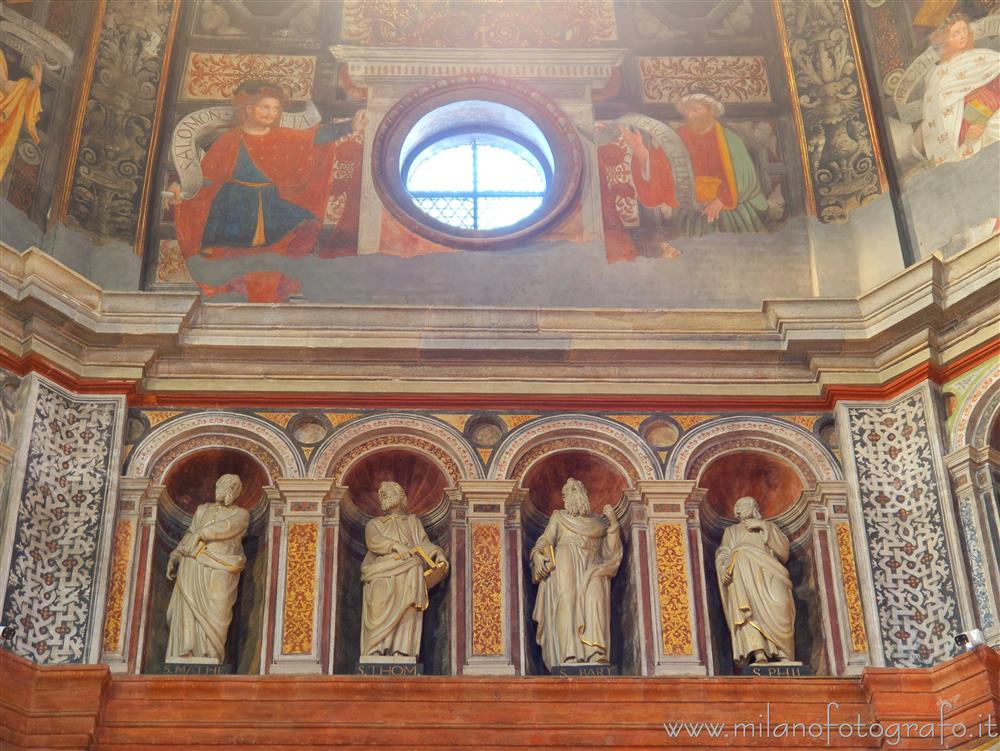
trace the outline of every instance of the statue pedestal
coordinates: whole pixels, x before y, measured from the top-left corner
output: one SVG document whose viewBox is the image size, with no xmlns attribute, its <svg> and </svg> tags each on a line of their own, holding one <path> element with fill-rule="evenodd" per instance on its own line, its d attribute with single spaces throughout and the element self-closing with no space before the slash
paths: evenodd
<svg viewBox="0 0 1000 751">
<path fill-rule="evenodd" d="M 161 674 L 174 675 L 229 675 L 234 673 L 232 664 L 220 664 L 212 658 L 168 658 L 164 663 Z"/>
<path fill-rule="evenodd" d="M 596 664 L 578 663 L 574 664 L 558 665 L 553 667 L 549 672 L 555 676 L 570 676 L 574 677 L 585 676 L 589 676 L 606 677 L 618 675 L 618 670 L 616 666 L 608 664 Z"/>
<path fill-rule="evenodd" d="M 359 659 L 358 670 L 358 675 L 374 676 L 403 677 L 423 675 L 423 664 L 416 662 L 413 658 L 397 657 L 367 656 Z"/>
<path fill-rule="evenodd" d="M 738 669 L 738 674 L 742 676 L 761 677 L 778 677 L 782 678 L 809 677 L 814 675 L 812 668 L 800 662 L 777 662 L 773 663 L 752 664 Z"/>
</svg>

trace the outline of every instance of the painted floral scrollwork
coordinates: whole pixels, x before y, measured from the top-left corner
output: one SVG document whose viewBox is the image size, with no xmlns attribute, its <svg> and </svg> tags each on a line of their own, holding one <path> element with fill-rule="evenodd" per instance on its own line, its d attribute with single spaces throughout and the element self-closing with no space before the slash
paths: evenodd
<svg viewBox="0 0 1000 751">
<path fill-rule="evenodd" d="M 97 58 L 69 198 L 67 222 L 97 235 L 131 242 L 135 239 L 140 211 L 140 206 L 167 37 L 173 11 L 172 0 L 138 3 L 125 0 L 112 0 L 108 4 L 98 46 Z"/>
<path fill-rule="evenodd" d="M 877 154 L 863 105 L 863 87 L 849 29 L 849 20 L 842 0 L 802 0 L 798 2 L 780 4 L 786 31 L 786 45 L 797 94 L 807 148 L 807 168 L 815 196 L 817 214 L 821 221 L 829 223 L 845 223 L 850 212 L 877 197 L 882 190 Z"/>
</svg>

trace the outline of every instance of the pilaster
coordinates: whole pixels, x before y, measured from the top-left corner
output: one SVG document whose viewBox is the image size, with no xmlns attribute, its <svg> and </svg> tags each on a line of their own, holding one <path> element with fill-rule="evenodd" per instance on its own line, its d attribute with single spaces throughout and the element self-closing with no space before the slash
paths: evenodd
<svg viewBox="0 0 1000 751">
<path fill-rule="evenodd" d="M 806 492 L 816 585 L 822 610 L 823 634 L 830 672 L 835 675 L 859 675 L 868 661 L 868 644 L 847 504 L 847 490 L 845 482 L 819 482 L 815 488 Z"/>
<path fill-rule="evenodd" d="M 1000 512 L 998 508 L 998 487 L 994 479 L 994 472 L 1000 471 L 1000 452 L 988 447 L 980 448 L 965 446 L 945 457 L 962 535 L 965 564 L 971 581 L 977 627 L 983 631 L 988 645 L 1000 647 Z"/>
<path fill-rule="evenodd" d="M 149 613 L 148 608 L 152 577 L 157 573 L 152 570 L 152 561 L 158 505 L 167 490 L 144 477 L 120 477 L 117 510 L 113 542 L 111 571 L 103 635 L 101 661 L 108 664 L 113 672 L 137 673 L 141 671 L 141 652 Z M 164 613 L 151 617 L 165 617 Z"/>
<path fill-rule="evenodd" d="M 272 534 L 277 530 L 280 537 L 280 546 L 271 550 L 277 557 L 277 585 L 274 603 L 274 637 L 268 673 L 319 673 L 330 669 L 331 630 L 323 630 L 323 625 L 332 626 L 332 615 L 325 612 L 330 608 L 333 574 L 328 558 L 335 547 L 339 505 L 329 478 L 278 478 L 275 486 L 285 504 L 280 517 L 272 511 Z"/>
<path fill-rule="evenodd" d="M 459 561 L 457 547 L 454 569 L 463 568 L 465 582 L 454 582 L 463 589 L 467 604 L 464 616 L 465 655 L 460 657 L 459 673 L 464 674 L 512 675 L 523 672 L 523 660 L 519 644 L 515 661 L 514 632 L 520 633 L 522 615 L 520 569 L 521 552 L 519 508 L 514 497 L 516 480 L 460 480 L 458 484 L 462 503 L 466 510 L 465 553 L 463 561 Z M 463 627 L 462 614 L 458 613 L 457 628 Z"/>
<path fill-rule="evenodd" d="M 650 613 L 646 621 L 651 624 L 652 639 L 651 652 L 653 659 L 652 673 L 658 675 L 707 675 L 710 671 L 711 657 L 705 575 L 699 511 L 704 491 L 695 488 L 695 481 L 681 480 L 639 481 L 638 488 L 648 521 L 647 529 L 650 539 L 645 557 L 650 569 L 645 579 L 650 589 Z M 636 558 L 640 558 L 645 531 L 637 527 Z"/>
</svg>

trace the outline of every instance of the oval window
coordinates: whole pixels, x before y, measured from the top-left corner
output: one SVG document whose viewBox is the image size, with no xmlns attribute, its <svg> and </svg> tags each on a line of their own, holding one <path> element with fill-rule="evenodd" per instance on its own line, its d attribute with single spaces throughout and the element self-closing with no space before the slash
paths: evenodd
<svg viewBox="0 0 1000 751">
<path fill-rule="evenodd" d="M 421 86 L 388 110 L 375 135 L 372 148 L 373 180 L 384 205 L 403 226 L 436 243 L 474 250 L 485 250 L 515 246 L 553 226 L 576 204 L 582 178 L 583 152 L 576 130 L 569 118 L 547 97 L 517 82 L 483 74 L 472 74 Z"/>
<path fill-rule="evenodd" d="M 511 226 L 528 218 L 541 207 L 548 183 L 548 177 L 542 164 L 529 148 L 509 137 L 481 132 L 475 132 L 439 139 L 422 147 L 404 167 L 403 181 L 416 206 L 430 217 L 453 227 L 469 230 L 493 230 Z"/>
</svg>

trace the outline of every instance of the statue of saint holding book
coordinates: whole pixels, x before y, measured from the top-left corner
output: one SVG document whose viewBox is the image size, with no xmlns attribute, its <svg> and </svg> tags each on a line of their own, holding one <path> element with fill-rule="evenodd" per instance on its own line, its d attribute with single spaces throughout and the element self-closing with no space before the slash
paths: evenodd
<svg viewBox="0 0 1000 751">
<path fill-rule="evenodd" d="M 361 632 L 361 660 L 380 658 L 401 662 L 416 662 L 420 647 L 423 613 L 428 608 L 428 590 L 445 578 L 449 565 L 442 548 L 430 541 L 418 517 L 406 512 L 407 494 L 397 482 L 386 481 L 380 485 L 378 496 L 383 515 L 368 521 L 365 530 L 367 553 L 362 563 L 363 602 Z"/>
</svg>

